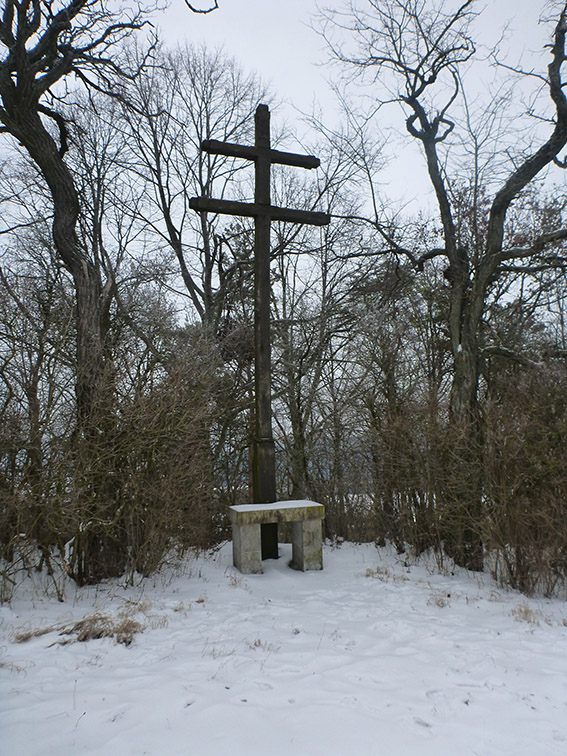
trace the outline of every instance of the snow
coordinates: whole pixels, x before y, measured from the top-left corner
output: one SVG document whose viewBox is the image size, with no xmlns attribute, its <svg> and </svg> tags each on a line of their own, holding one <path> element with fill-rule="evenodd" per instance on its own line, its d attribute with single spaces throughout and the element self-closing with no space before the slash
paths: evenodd
<svg viewBox="0 0 567 756">
<path fill-rule="evenodd" d="M 258 505 L 258 504 L 235 505 L 229 508 L 237 512 L 250 512 L 257 511 L 259 506 L 260 506 L 263 511 L 267 511 L 283 509 L 292 509 L 299 508 L 318 507 L 323 506 L 315 502 L 308 500 L 287 500 L 277 502 Z"/>
<path fill-rule="evenodd" d="M 0 739 L 1 756 L 81 755 L 144 756 L 230 755 L 239 756 L 331 756 L 335 754 L 406 756 L 526 756 L 567 754 L 567 605 L 559 600 L 531 599 L 496 586 L 488 577 L 465 573 L 439 574 L 427 563 L 409 564 L 391 550 L 345 543 L 338 547 L 324 546 L 324 571 L 301 573 L 287 568 L 292 547 L 282 544 L 283 558 L 266 562 L 264 575 L 241 576 L 232 565 L 230 543 L 211 555 L 189 559 L 182 570 L 126 587 L 115 581 L 80 589 L 66 584 L 66 604 L 47 598 L 30 578 L 0 613 Z M 117 619 L 126 617 L 146 626 L 127 647 L 109 637 L 77 643 L 59 631 L 96 612 Z M 17 644 L 16 634 L 54 627 L 60 628 Z"/>
</svg>

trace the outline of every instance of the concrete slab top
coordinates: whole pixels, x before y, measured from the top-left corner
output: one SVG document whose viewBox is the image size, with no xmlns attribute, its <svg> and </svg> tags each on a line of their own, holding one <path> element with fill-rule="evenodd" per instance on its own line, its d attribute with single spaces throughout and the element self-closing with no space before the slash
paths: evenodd
<svg viewBox="0 0 567 756">
<path fill-rule="evenodd" d="M 240 525 L 251 524 L 265 524 L 275 522 L 281 523 L 323 519 L 325 515 L 325 510 L 324 506 L 315 502 L 303 500 L 287 501 L 260 504 L 237 505 L 230 507 L 230 514 L 232 522 Z"/>
<path fill-rule="evenodd" d="M 231 510 L 239 512 L 257 511 L 259 507 L 263 510 L 269 511 L 275 509 L 301 508 L 305 507 L 324 506 L 318 503 L 308 500 L 287 500 L 270 503 L 236 505 L 230 507 Z"/>
</svg>

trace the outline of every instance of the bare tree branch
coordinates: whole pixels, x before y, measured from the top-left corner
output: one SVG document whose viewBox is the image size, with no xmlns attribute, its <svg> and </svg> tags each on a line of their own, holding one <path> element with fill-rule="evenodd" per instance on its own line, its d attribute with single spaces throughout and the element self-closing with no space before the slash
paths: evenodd
<svg viewBox="0 0 567 756">
<path fill-rule="evenodd" d="M 207 9 L 198 9 L 193 6 L 188 0 L 184 0 L 186 5 L 193 13 L 200 14 L 208 14 L 219 8 L 218 4 L 218 0 L 215 0 L 214 4 L 215 5 Z"/>
<path fill-rule="evenodd" d="M 522 354 L 507 348 L 500 345 L 493 345 L 491 346 L 486 346 L 483 350 L 483 355 L 495 356 L 499 356 L 527 367 L 533 367 L 531 368 L 541 367 L 541 364 L 533 360 Z"/>
<path fill-rule="evenodd" d="M 535 239 L 529 247 L 516 247 L 504 250 L 498 255 L 498 260 L 502 262 L 508 260 L 524 258 L 543 253 L 545 247 L 567 239 L 567 229 L 561 229 L 550 233 L 542 235 Z"/>
</svg>

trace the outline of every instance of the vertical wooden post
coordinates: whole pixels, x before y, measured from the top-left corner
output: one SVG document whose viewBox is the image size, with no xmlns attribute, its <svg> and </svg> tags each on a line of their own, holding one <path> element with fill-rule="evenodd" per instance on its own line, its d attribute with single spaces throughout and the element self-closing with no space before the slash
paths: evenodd
<svg viewBox="0 0 567 756">
<path fill-rule="evenodd" d="M 266 208 L 266 212 L 255 217 L 255 317 L 254 321 L 255 341 L 255 429 L 253 465 L 254 503 L 268 503 L 276 501 L 275 450 L 272 429 L 271 402 L 271 349 L 270 326 L 270 220 L 269 209 L 271 204 L 270 183 L 270 114 L 267 105 L 258 105 L 255 116 L 255 146 L 258 150 L 258 156 L 255 162 L 255 203 Z M 278 558 L 278 544 L 277 523 L 262 525 L 262 558 Z"/>
</svg>

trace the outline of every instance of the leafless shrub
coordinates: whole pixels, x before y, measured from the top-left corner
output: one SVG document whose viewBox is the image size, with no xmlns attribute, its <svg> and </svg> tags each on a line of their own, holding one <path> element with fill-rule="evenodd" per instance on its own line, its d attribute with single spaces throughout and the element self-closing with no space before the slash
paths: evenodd
<svg viewBox="0 0 567 756">
<path fill-rule="evenodd" d="M 486 408 L 485 494 L 486 502 L 485 541 L 493 556 L 493 573 L 496 578 L 528 594 L 540 591 L 549 596 L 567 580 L 567 383 L 564 371 L 551 367 L 522 374 L 497 401 L 488 402 Z"/>
<path fill-rule="evenodd" d="M 81 583 L 94 581 L 98 573 L 97 560 L 105 561 L 107 573 L 121 575 L 126 571 L 132 576 L 136 572 L 146 576 L 157 570 L 166 558 L 176 551 L 182 553 L 188 548 L 205 548 L 216 541 L 215 524 L 216 509 L 212 478 L 212 464 L 209 435 L 215 408 L 209 366 L 194 353 L 194 363 L 179 362 L 153 387 L 123 400 L 116 423 L 108 430 L 103 449 L 94 454 L 88 443 L 77 456 L 73 490 L 75 505 L 71 512 L 73 530 L 69 567 L 72 574 Z M 107 505 L 103 511 L 98 501 L 93 509 L 89 496 L 91 478 L 107 475 L 110 468 L 113 475 L 106 483 Z M 104 490 L 99 479 L 96 491 Z M 109 456 L 105 461 L 101 457 L 103 452 Z M 199 346 L 188 342 L 188 348 Z"/>
<path fill-rule="evenodd" d="M 380 532 L 379 542 L 391 541 L 401 553 L 409 547 L 417 556 L 430 549 L 442 554 L 443 474 L 445 439 L 437 418 L 432 417 L 428 407 L 413 402 L 400 405 L 395 413 L 388 413 L 372 431 L 372 452 L 375 463 L 375 514 Z"/>
<path fill-rule="evenodd" d="M 101 421 L 98 433 L 87 437 L 75 431 L 71 423 L 65 437 L 53 437 L 53 429 L 46 426 L 44 445 L 50 451 L 37 465 L 38 472 L 30 486 L 25 427 L 0 427 L 0 545 L 2 600 L 8 600 L 23 573 L 44 569 L 52 576 L 60 601 L 64 596 L 55 576 L 63 570 L 80 584 L 95 582 L 102 576 L 149 575 L 168 559 L 182 555 L 187 549 L 210 547 L 222 536 L 218 530 L 219 505 L 214 494 L 210 434 L 217 412 L 214 350 L 198 328 L 175 337 L 183 343 L 172 346 L 171 356 L 164 355 L 164 365 L 156 365 L 135 392 L 127 383 L 111 411 Z"/>
<path fill-rule="evenodd" d="M 524 369 L 506 383 L 506 392 L 500 391 L 497 398 L 484 398 L 479 419 L 483 428 L 477 449 L 463 449 L 458 425 L 442 422 L 443 414 L 419 403 L 400 403 L 395 414 L 383 414 L 371 429 L 371 446 L 375 472 L 374 509 L 375 522 L 369 525 L 369 531 L 378 527 L 380 543 L 391 540 L 401 552 L 408 548 L 418 555 L 430 549 L 442 567 L 446 555 L 452 556 L 464 550 L 463 535 L 469 531 L 484 544 L 485 563 L 497 579 L 528 594 L 539 591 L 548 596 L 566 584 L 567 570 L 567 418 L 565 371 L 558 366 L 548 365 L 533 371 Z"/>
</svg>

